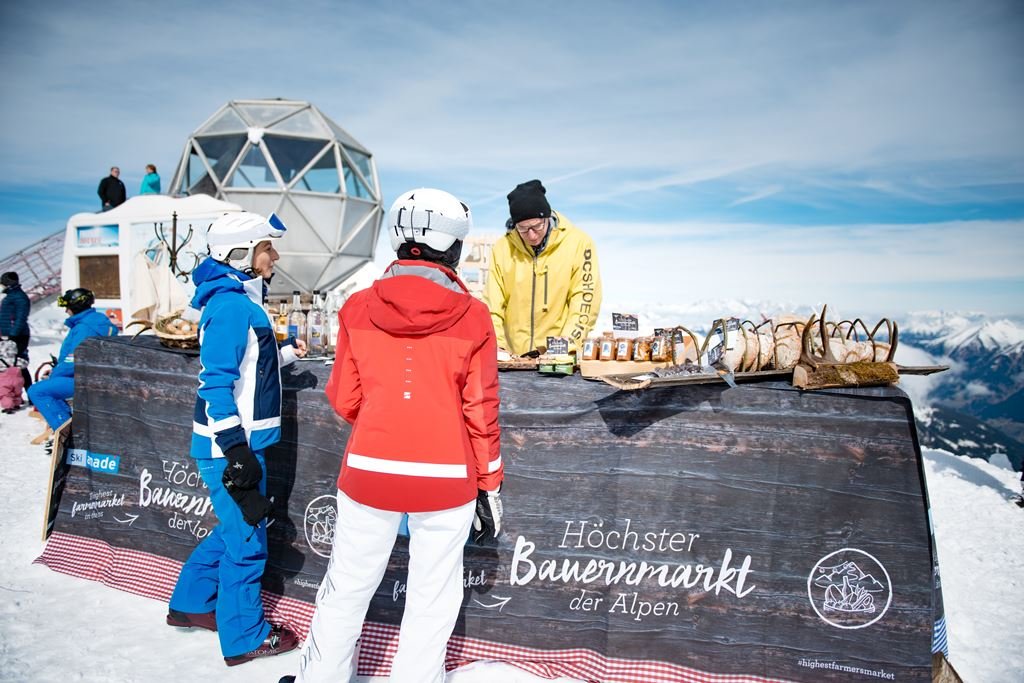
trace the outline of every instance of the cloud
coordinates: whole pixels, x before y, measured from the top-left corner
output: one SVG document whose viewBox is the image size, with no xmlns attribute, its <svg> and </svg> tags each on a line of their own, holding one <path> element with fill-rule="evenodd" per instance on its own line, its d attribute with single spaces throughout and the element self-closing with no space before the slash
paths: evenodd
<svg viewBox="0 0 1024 683">
<path fill-rule="evenodd" d="M 783 185 L 769 185 L 738 199 L 731 203 L 730 206 L 736 206 L 760 200 L 780 193 L 783 189 Z"/>
<path fill-rule="evenodd" d="M 188 134 L 229 99 L 279 96 L 311 101 L 375 153 L 387 205 L 401 190 L 424 185 L 442 187 L 469 201 L 480 229 L 500 230 L 506 215 L 504 196 L 517 182 L 538 176 L 547 184 L 553 205 L 602 238 L 602 258 L 623 272 L 645 271 L 617 285 L 611 295 L 661 296 L 668 278 L 677 297 L 696 292 L 766 292 L 790 300 L 829 299 L 886 306 L 896 285 L 912 308 L 970 299 L 995 310 L 1019 310 L 1008 298 L 1019 293 L 1020 220 L 1024 217 L 1024 54 L 1019 45 L 1024 16 L 1016 2 L 704 3 L 520 3 L 516 14 L 487 3 L 366 3 L 308 0 L 298 12 L 294 6 L 186 1 L 165 5 L 6 5 L 0 10 L 6 37 L 0 48 L 5 97 L 0 100 L 0 188 L 6 194 L 44 192 L 57 180 L 78 186 L 86 199 L 111 163 L 120 165 L 130 192 L 138 187 L 144 163 L 156 163 L 168 185 Z"/>
<path fill-rule="evenodd" d="M 686 301 L 728 298 L 794 302 L 815 307 L 827 302 L 851 315 L 872 312 L 894 314 L 916 309 L 961 309 L 981 305 L 986 309 L 1021 313 L 1023 305 L 1015 299 L 1024 293 L 1024 274 L 1019 267 L 1024 260 L 1024 244 L 1019 237 L 1024 221 L 968 221 L 931 224 L 784 226 L 767 224 L 689 223 L 628 224 L 589 222 L 582 226 L 597 240 L 602 272 L 608 280 L 605 297 L 623 302 Z"/>
</svg>

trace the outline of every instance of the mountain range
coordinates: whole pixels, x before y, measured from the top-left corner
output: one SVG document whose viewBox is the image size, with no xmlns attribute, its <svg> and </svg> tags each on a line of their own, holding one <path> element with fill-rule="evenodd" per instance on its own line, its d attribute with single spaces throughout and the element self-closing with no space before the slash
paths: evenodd
<svg viewBox="0 0 1024 683">
<path fill-rule="evenodd" d="M 921 349 L 934 358 L 936 362 L 950 365 L 950 370 L 935 377 L 924 400 L 917 408 L 920 438 L 923 445 L 986 460 L 1003 453 L 1015 469 L 1021 469 L 1024 460 L 1024 325 L 1011 319 L 991 319 L 983 314 L 926 312 L 910 314 L 901 325 L 900 344 Z"/>
</svg>

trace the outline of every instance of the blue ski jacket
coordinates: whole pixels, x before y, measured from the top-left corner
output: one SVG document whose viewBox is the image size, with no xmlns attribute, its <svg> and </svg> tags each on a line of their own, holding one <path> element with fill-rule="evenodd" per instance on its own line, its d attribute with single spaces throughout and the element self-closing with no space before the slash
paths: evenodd
<svg viewBox="0 0 1024 683">
<path fill-rule="evenodd" d="M 160 176 L 156 173 L 147 173 L 142 179 L 140 187 L 140 194 L 159 194 L 161 190 L 161 183 Z"/>
<path fill-rule="evenodd" d="M 280 440 L 281 388 L 280 367 L 295 361 L 294 346 L 288 345 L 279 349 L 269 315 L 263 307 L 265 285 L 262 278 L 249 276 L 208 257 L 194 271 L 193 280 L 197 288 L 192 307 L 201 311 L 199 327 L 201 369 L 194 414 L 191 457 L 203 459 L 223 457 L 225 450 L 247 442 L 252 450 L 265 449 Z"/>
<path fill-rule="evenodd" d="M 0 335 L 9 336 L 17 336 L 29 334 L 28 318 L 31 306 L 28 296 L 22 289 L 20 285 L 15 284 L 4 289 L 5 296 L 0 303 Z"/>
<path fill-rule="evenodd" d="M 116 336 L 119 330 L 105 315 L 91 307 L 85 310 L 70 316 L 65 320 L 65 325 L 70 329 L 61 346 L 56 364 L 51 373 L 50 377 L 74 377 L 74 351 L 85 339 L 95 336 Z"/>
</svg>

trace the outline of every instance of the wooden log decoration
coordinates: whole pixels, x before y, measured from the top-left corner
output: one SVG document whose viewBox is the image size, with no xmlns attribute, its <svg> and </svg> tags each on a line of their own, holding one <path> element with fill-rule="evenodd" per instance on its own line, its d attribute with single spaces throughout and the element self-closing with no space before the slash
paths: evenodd
<svg viewBox="0 0 1024 683">
<path fill-rule="evenodd" d="M 883 386 L 898 383 L 899 373 L 896 364 L 887 362 L 856 362 L 844 364 L 819 364 L 816 368 L 802 363 L 794 367 L 792 385 L 804 390 L 829 388 Z"/>
</svg>

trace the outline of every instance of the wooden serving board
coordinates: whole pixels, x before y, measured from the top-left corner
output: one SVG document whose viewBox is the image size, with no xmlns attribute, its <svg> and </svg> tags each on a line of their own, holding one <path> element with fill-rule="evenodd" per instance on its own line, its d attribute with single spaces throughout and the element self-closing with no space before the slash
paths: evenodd
<svg viewBox="0 0 1024 683">
<path fill-rule="evenodd" d="M 499 371 L 508 370 L 530 370 L 537 371 L 540 359 L 534 358 L 514 358 L 507 361 L 497 361 L 497 366 Z"/>
<path fill-rule="evenodd" d="M 611 375 L 626 375 L 641 374 L 658 368 L 671 366 L 671 362 L 633 361 L 618 361 L 580 360 L 579 365 L 580 373 L 586 378 L 599 378 Z"/>
<path fill-rule="evenodd" d="M 633 373 L 615 374 L 599 376 L 584 377 L 589 379 L 602 381 L 621 390 L 632 391 L 655 387 L 659 387 L 717 383 L 726 381 L 716 373 L 684 375 L 635 379 L 644 372 Z M 792 379 L 793 369 L 788 370 L 765 370 L 754 372 L 735 372 L 733 378 L 737 383 L 752 382 L 773 379 Z M 948 366 L 897 366 L 896 369 L 900 375 L 928 375 L 948 370 Z"/>
</svg>

